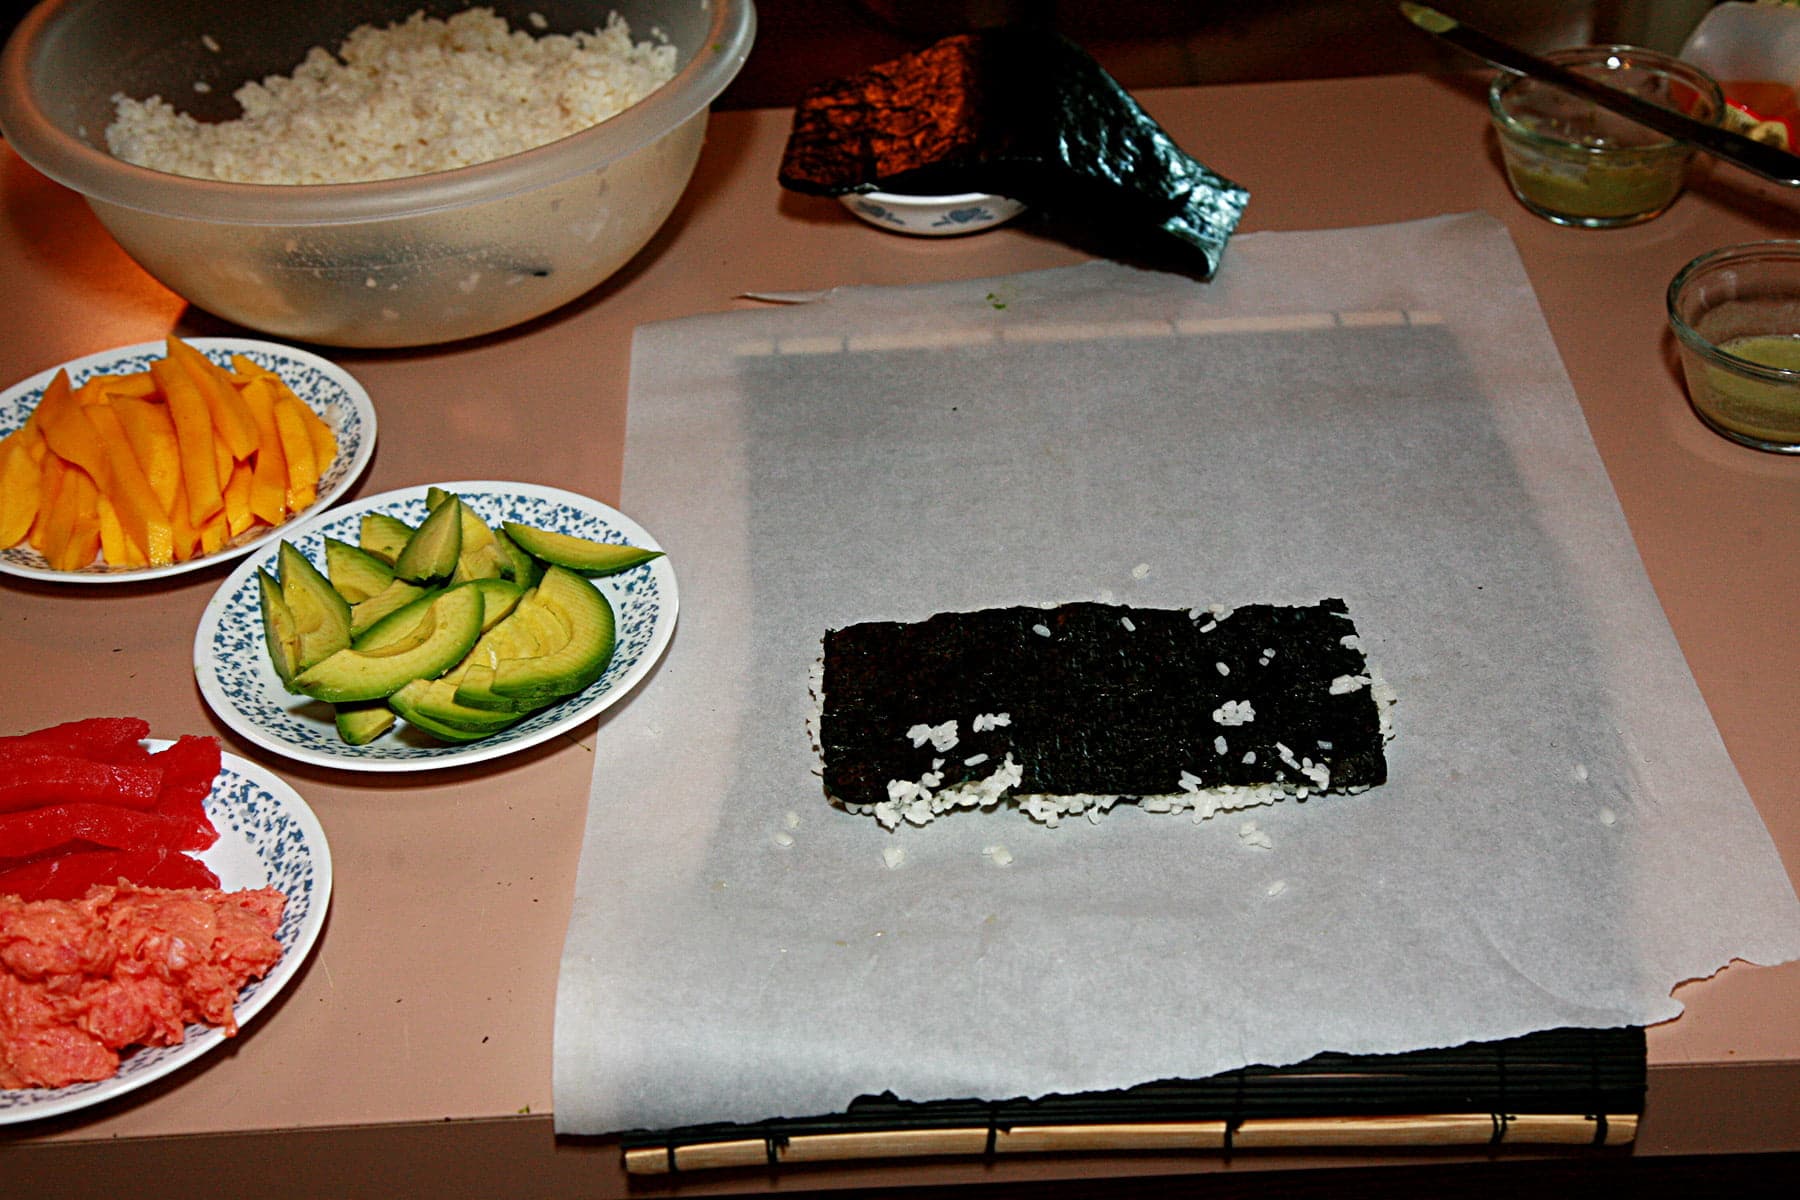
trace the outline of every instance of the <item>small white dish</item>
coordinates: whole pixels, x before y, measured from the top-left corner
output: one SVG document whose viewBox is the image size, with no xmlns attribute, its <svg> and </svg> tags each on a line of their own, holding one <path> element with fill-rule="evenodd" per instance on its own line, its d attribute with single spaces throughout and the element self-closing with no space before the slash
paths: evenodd
<svg viewBox="0 0 1800 1200">
<path fill-rule="evenodd" d="M 171 576 L 227 562 L 271 541 L 303 519 L 324 510 L 350 487 L 372 457 L 376 436 L 376 415 L 366 390 L 341 367 L 311 352 L 261 340 L 223 337 L 182 339 L 220 365 L 229 366 L 231 354 L 240 354 L 279 374 L 292 391 L 327 423 L 337 439 L 338 455 L 319 480 L 314 504 L 281 526 L 258 525 L 216 552 L 165 566 L 133 568 L 98 561 L 75 571 L 55 571 L 28 542 L 0 551 L 0 573 L 54 582 L 76 584 L 136 583 Z M 116 348 L 79 358 L 45 370 L 0 393 L 0 437 L 23 426 L 58 369 L 67 369 L 73 387 L 99 374 L 126 374 L 147 370 L 151 362 L 166 357 L 166 342 L 156 341 Z"/>
<path fill-rule="evenodd" d="M 276 938 L 283 947 L 283 957 L 264 978 L 250 981 L 239 993 L 234 1016 L 241 1030 L 297 977 L 324 925 L 332 886 L 331 856 L 323 829 L 307 804 L 290 786 L 261 766 L 227 753 L 204 808 L 220 834 L 217 843 L 196 856 L 218 876 L 223 891 L 275 887 L 288 897 Z M 103 1103 L 165 1076 L 232 1041 L 218 1027 L 190 1026 L 180 1045 L 138 1048 L 122 1058 L 118 1072 L 109 1079 L 57 1088 L 0 1090 L 0 1125 L 47 1118 Z M 168 747 L 169 741 L 152 739 L 145 742 L 153 751 Z"/>
<path fill-rule="evenodd" d="M 839 201 L 854 214 L 872 226 L 892 232 L 931 237 L 964 235 L 997 227 L 1025 212 L 1024 203 L 1001 196 L 979 192 L 937 196 L 921 196 L 876 191 L 841 195 Z"/>
<path fill-rule="evenodd" d="M 278 541 L 249 556 L 220 586 L 203 613 L 194 642 L 194 671 L 204 700 L 230 729 L 260 747 L 300 762 L 359 772 L 403 772 L 464 766 L 513 753 L 543 742 L 622 699 L 652 668 L 672 637 L 677 608 L 676 576 L 667 556 L 595 582 L 614 608 L 617 644 L 603 677 L 581 692 L 483 740 L 459 744 L 443 743 L 404 723 L 366 745 L 351 746 L 338 735 L 331 705 L 288 692 L 275 672 L 266 649 L 256 576 L 259 567 L 276 574 Z M 655 549 L 662 548 L 644 528 L 605 504 L 564 490 L 521 483 L 464 480 L 436 485 L 457 495 L 489 524 L 512 520 L 577 536 Z M 427 515 L 427 487 L 418 486 L 366 497 L 281 534 L 322 570 L 326 536 L 357 544 L 362 514 L 383 511 L 415 526 Z"/>
</svg>

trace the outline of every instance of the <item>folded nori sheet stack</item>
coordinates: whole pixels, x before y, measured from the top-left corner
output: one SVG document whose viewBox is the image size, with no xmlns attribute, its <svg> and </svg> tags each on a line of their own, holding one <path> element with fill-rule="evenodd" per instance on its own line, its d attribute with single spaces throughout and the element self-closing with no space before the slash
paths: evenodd
<svg viewBox="0 0 1800 1200">
<path fill-rule="evenodd" d="M 826 790 L 845 805 L 874 805 L 889 798 L 888 782 L 942 774 L 944 787 L 989 775 L 1008 754 L 1022 767 L 1018 795 L 1176 796 L 1193 787 L 1278 785 L 1290 791 L 1342 791 L 1379 785 L 1387 778 L 1382 723 L 1365 658 L 1343 601 L 1331 598 L 1312 605 L 1173 610 L 1078 602 L 1050 609 L 1026 606 L 940 614 L 918 622 L 866 622 L 826 633 L 820 735 Z M 909 730 L 956 721 L 954 745 L 920 744 Z M 1328 788 L 1297 768 L 1308 762 L 1329 772 Z M 975 717 L 1005 715 L 1006 724 L 977 731 Z"/>
<path fill-rule="evenodd" d="M 1182 150 L 1112 77 L 1078 46 L 1049 30 L 1020 25 L 949 37 L 915 53 L 812 88 L 800 99 L 778 177 L 788 190 L 830 196 L 878 190 L 927 195 L 984 192 L 1003 195 L 1137 245 L 1150 241 L 1179 265 L 1210 278 L 1248 200 L 1248 191 L 1211 171 Z"/>
</svg>

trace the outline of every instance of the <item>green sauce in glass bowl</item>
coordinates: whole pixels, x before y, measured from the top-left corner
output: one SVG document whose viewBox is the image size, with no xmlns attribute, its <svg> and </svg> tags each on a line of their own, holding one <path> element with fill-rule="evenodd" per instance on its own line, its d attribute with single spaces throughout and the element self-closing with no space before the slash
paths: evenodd
<svg viewBox="0 0 1800 1200">
<path fill-rule="evenodd" d="M 1553 223 L 1588 228 L 1608 228 L 1645 222 L 1666 210 L 1683 192 L 1695 148 L 1608 111 L 1545 80 L 1503 73 L 1489 88 L 1489 110 L 1510 187 L 1524 206 Z M 1635 47 L 1612 45 L 1582 47 L 1548 54 L 1549 60 L 1571 71 L 1648 101 L 1707 122 L 1716 122 L 1726 107 L 1718 84 L 1697 68 L 1657 52 Z"/>
<path fill-rule="evenodd" d="M 1785 380 L 1753 376 L 1708 363 L 1703 371 L 1688 376 L 1695 406 L 1712 422 L 1763 446 L 1800 444 L 1800 377 Z M 1761 366 L 1800 373 L 1800 335 L 1752 335 L 1726 340 L 1717 348 L 1726 355 Z"/>
<path fill-rule="evenodd" d="M 1688 163 L 1686 155 L 1673 162 L 1666 156 L 1647 157 L 1641 161 L 1619 156 L 1595 156 L 1565 159 L 1548 153 L 1527 151 L 1505 145 L 1509 179 L 1519 200 L 1548 215 L 1598 221 L 1636 222 L 1665 211 L 1683 191 Z"/>
</svg>

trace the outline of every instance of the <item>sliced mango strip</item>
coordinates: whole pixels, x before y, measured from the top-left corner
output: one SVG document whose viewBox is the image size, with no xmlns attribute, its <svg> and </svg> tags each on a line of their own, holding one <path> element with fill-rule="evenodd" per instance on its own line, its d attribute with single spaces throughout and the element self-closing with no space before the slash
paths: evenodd
<svg viewBox="0 0 1800 1200">
<path fill-rule="evenodd" d="M 222 438 L 214 437 L 214 462 L 215 472 L 222 494 L 237 461 L 231 450 Z"/>
<path fill-rule="evenodd" d="M 208 406 L 216 433 L 234 458 L 247 459 L 257 447 L 254 424 L 227 372 L 198 350 L 175 336 L 167 338 L 169 361 L 175 363 L 193 384 Z"/>
<path fill-rule="evenodd" d="M 55 501 L 61 490 L 64 477 L 73 470 L 59 457 L 53 454 L 47 454 L 41 464 L 39 513 L 27 538 L 31 546 L 48 557 L 45 548 L 49 535 Z"/>
<path fill-rule="evenodd" d="M 286 462 L 288 475 L 287 498 L 288 508 L 297 514 L 316 501 L 316 487 L 319 471 L 316 455 L 300 409 L 305 407 L 302 403 L 279 395 L 274 404 L 274 419 Z"/>
<path fill-rule="evenodd" d="M 227 513 L 223 507 L 199 527 L 200 550 L 206 554 L 215 553 L 223 547 L 228 537 Z"/>
<path fill-rule="evenodd" d="M 64 565 L 61 569 L 74 570 L 92 563 L 100 553 L 100 540 L 99 491 L 93 480 L 80 471 L 74 474 L 77 499 L 75 517 L 69 541 L 65 547 Z"/>
<path fill-rule="evenodd" d="M 178 491 L 170 508 L 173 556 L 176 562 L 184 562 L 193 558 L 200 545 L 200 536 L 189 511 L 186 488 Z"/>
<path fill-rule="evenodd" d="M 287 499 L 288 475 L 285 456 L 275 422 L 274 409 L 277 396 L 265 377 L 253 376 L 240 391 L 256 423 L 259 443 L 255 459 L 249 500 L 251 511 L 260 519 L 272 525 L 282 523 L 288 514 Z"/>
<path fill-rule="evenodd" d="M 39 506 L 42 466 L 32 457 L 26 438 L 10 436 L 0 442 L 0 549 L 13 547 L 27 537 L 36 518 Z"/>
<path fill-rule="evenodd" d="M 303 418 L 313 447 L 318 474 L 315 479 L 322 476 L 336 458 L 338 448 L 335 433 L 322 417 L 306 404 L 278 374 L 240 354 L 234 354 L 231 361 L 240 383 L 240 390 L 249 401 L 248 389 L 250 383 L 258 379 L 276 396 L 284 398 L 296 408 Z"/>
<path fill-rule="evenodd" d="M 131 545 L 131 539 L 124 533 L 115 508 L 103 492 L 98 501 L 99 530 L 101 555 L 106 561 L 117 564 L 125 563 L 129 555 L 127 547 Z"/>
<path fill-rule="evenodd" d="M 26 423 L 19 428 L 0 438 L 0 447 L 11 445 L 20 448 L 31 457 L 34 462 L 41 462 L 47 450 L 43 442 L 42 433 L 34 419 L 28 417 Z"/>
<path fill-rule="evenodd" d="M 41 431 L 47 421 L 53 420 L 63 412 L 76 406 L 67 369 L 59 369 L 51 379 L 28 420 L 28 425 L 34 425 Z"/>
<path fill-rule="evenodd" d="M 224 511 L 228 536 L 234 538 L 250 529 L 256 519 L 250 507 L 250 497 L 253 469 L 250 463 L 242 460 L 234 463 L 223 490 Z"/>
<path fill-rule="evenodd" d="M 38 407 L 39 427 L 50 450 L 60 457 L 84 470 L 101 491 L 110 486 L 111 470 L 106 449 L 96 429 L 88 420 L 84 408 L 72 403 L 57 403 L 46 413 L 44 404 Z"/>
<path fill-rule="evenodd" d="M 118 418 L 131 449 L 166 514 L 172 510 L 176 493 L 182 489 L 178 441 L 170 412 L 165 404 L 141 399 L 113 397 L 108 406 Z"/>
<path fill-rule="evenodd" d="M 234 374 L 240 387 L 251 379 L 261 376 L 272 378 L 278 378 L 277 374 L 244 354 L 234 352 L 230 357 Z"/>
<path fill-rule="evenodd" d="M 98 403 L 113 395 L 130 396 L 139 398 L 157 395 L 157 385 L 148 370 L 123 374 L 102 374 L 89 377 L 75 391 L 76 400 L 82 406 Z"/>
<path fill-rule="evenodd" d="M 309 440 L 312 444 L 318 476 L 314 479 L 321 478 L 337 456 L 337 440 L 331 428 L 307 405 L 292 394 L 283 383 L 282 388 L 290 397 L 305 419 Z"/>
<path fill-rule="evenodd" d="M 177 437 L 182 480 L 190 518 L 201 523 L 221 510 L 223 503 L 217 471 L 211 410 L 196 386 L 186 373 L 169 359 L 152 362 L 150 369 L 166 399 Z"/>
<path fill-rule="evenodd" d="M 91 562 L 99 549 L 98 489 L 88 475 L 78 467 L 68 465 L 62 472 L 56 496 L 51 503 L 41 551 L 53 570 L 75 570 Z"/>
<path fill-rule="evenodd" d="M 104 446 L 109 465 L 109 483 L 102 494 L 114 510 L 122 530 L 138 551 L 140 559 L 155 565 L 167 565 L 173 561 L 173 532 L 168 512 L 143 470 L 134 452 L 120 416 L 110 401 L 93 405 L 81 411 L 83 418 L 94 430 L 98 441 Z M 117 564 L 122 561 L 107 551 L 107 561 Z"/>
</svg>

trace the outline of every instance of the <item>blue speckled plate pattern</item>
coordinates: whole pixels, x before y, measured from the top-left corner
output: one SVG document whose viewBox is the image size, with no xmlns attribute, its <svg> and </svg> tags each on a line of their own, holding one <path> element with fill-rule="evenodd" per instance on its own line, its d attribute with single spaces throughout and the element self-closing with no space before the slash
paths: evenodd
<svg viewBox="0 0 1800 1200">
<path fill-rule="evenodd" d="M 307 804 L 282 780 L 255 764 L 227 753 L 205 808 L 220 833 L 219 842 L 198 857 L 219 876 L 221 889 L 233 891 L 271 886 L 289 897 L 277 935 L 284 955 L 267 976 L 250 982 L 240 993 L 235 1012 L 240 1031 L 297 976 L 324 924 L 332 886 L 331 856 L 324 832 Z M 162 1077 L 231 1041 L 219 1029 L 195 1024 L 179 1046 L 139 1048 L 122 1059 L 118 1073 L 110 1079 L 60 1088 L 0 1090 L 0 1124 L 37 1120 L 102 1103 Z M 158 751 L 171 743 L 152 739 L 145 744 Z"/>
<path fill-rule="evenodd" d="M 481 741 L 450 745 L 404 724 L 363 747 L 346 744 L 336 732 L 331 706 L 285 690 L 266 652 L 256 579 L 259 566 L 275 574 L 279 543 L 270 543 L 241 563 L 208 603 L 195 637 L 195 673 L 205 701 L 232 730 L 262 748 L 301 761 L 353 771 L 400 772 L 464 766 L 534 746 L 585 720 L 624 697 L 655 664 L 672 636 L 678 606 L 674 569 L 666 556 L 625 572 L 594 580 L 615 609 L 617 643 L 614 656 L 602 677 L 585 690 Z M 590 539 L 661 549 L 648 530 L 596 500 L 558 489 L 522 483 L 463 481 L 436 485 L 457 494 L 491 525 L 512 520 Z M 283 536 L 323 570 L 325 537 L 358 543 L 362 514 L 383 511 L 415 526 L 427 515 L 425 486 L 368 497 L 286 530 Z"/>
<path fill-rule="evenodd" d="M 213 360 L 228 367 L 232 354 L 241 354 L 279 374 L 299 398 L 323 418 L 338 440 L 338 454 L 318 482 L 316 502 L 295 520 L 321 512 L 346 491 L 373 456 L 377 419 L 369 396 L 357 381 L 337 365 L 307 351 L 255 339 L 204 337 L 184 340 Z M 56 571 L 28 543 L 0 551 L 0 573 L 73 584 L 139 582 L 209 567 L 247 553 L 272 540 L 293 523 L 277 527 L 256 526 L 215 553 L 164 566 L 136 568 L 117 566 L 98 561 L 76 571 Z M 157 341 L 113 349 L 61 364 L 77 387 L 93 375 L 130 373 L 147 370 L 151 362 L 166 356 L 166 343 Z M 50 368 L 0 393 L 0 437 L 21 428 L 59 368 Z"/>
</svg>

